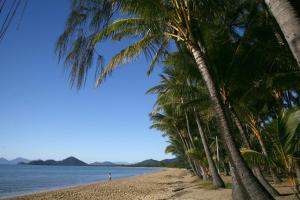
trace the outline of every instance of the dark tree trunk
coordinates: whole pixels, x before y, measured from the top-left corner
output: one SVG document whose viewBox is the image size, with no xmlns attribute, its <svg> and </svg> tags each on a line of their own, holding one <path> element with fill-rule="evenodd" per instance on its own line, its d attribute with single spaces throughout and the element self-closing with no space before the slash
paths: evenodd
<svg viewBox="0 0 300 200">
<path fill-rule="evenodd" d="M 197 111 L 194 111 L 195 117 L 199 132 L 200 136 L 204 149 L 208 162 L 210 172 L 212 176 L 213 184 L 215 188 L 224 188 L 225 186 L 225 185 L 219 174 L 214 162 L 212 158 L 211 152 L 208 145 L 207 141 L 201 126 L 199 118 L 196 112 Z"/>
<path fill-rule="evenodd" d="M 225 161 L 224 164 L 224 172 L 225 176 L 229 176 L 230 175 L 229 171 L 231 170 L 229 168 L 228 170 L 228 165 Z"/>
<path fill-rule="evenodd" d="M 221 131 L 222 138 L 224 142 L 226 151 L 229 157 L 230 163 L 232 163 L 233 170 L 235 174 L 241 181 L 241 183 L 245 188 L 251 198 L 257 200 L 269 200 L 274 199 L 264 187 L 260 183 L 246 164 L 242 158 L 240 153 L 234 142 L 233 138 L 231 134 L 234 132 L 232 129 L 230 118 L 227 117 L 225 111 L 225 107 L 222 102 L 217 88 L 214 82 L 204 59 L 204 56 L 201 51 L 198 45 L 187 44 L 187 48 L 189 49 L 193 56 L 204 81 L 208 89 L 213 106 L 216 113 L 216 117 Z"/>
</svg>

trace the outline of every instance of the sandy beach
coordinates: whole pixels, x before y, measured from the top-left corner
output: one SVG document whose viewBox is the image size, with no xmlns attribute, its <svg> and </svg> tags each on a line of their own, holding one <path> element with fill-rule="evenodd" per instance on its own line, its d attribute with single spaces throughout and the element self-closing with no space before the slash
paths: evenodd
<svg viewBox="0 0 300 200">
<path fill-rule="evenodd" d="M 163 169 L 162 171 L 153 173 L 116 180 L 69 188 L 46 192 L 37 193 L 33 194 L 11 198 L 8 200 L 47 200 L 54 199 L 81 200 L 85 199 L 98 200 L 137 200 L 146 199 L 161 200 L 168 199 L 173 200 L 177 199 L 188 200 L 231 200 L 231 191 L 230 186 L 231 178 L 228 176 L 223 178 L 229 188 L 216 190 L 212 188 L 210 183 L 197 180 L 197 178 L 192 176 L 187 170 L 181 169 Z M 292 200 L 296 197 L 287 194 L 293 193 L 286 184 L 282 184 L 275 187 L 284 195 L 275 199 L 282 200 Z"/>
</svg>

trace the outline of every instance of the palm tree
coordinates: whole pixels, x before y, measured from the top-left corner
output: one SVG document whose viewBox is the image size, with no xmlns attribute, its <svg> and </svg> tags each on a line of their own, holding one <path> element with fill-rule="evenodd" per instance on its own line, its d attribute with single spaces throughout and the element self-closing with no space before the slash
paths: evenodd
<svg viewBox="0 0 300 200">
<path fill-rule="evenodd" d="M 277 119 L 273 120 L 273 122 L 266 127 L 266 132 L 273 142 L 273 146 L 275 153 L 277 161 L 279 161 L 280 165 L 284 168 L 287 174 L 289 182 L 294 190 L 297 192 L 298 199 L 300 198 L 299 194 L 299 190 L 297 187 L 296 173 L 298 160 L 300 153 L 300 149 L 299 151 L 300 144 L 299 140 L 300 136 L 299 132 L 300 116 L 300 110 L 296 108 L 285 111 L 283 109 L 279 114 Z"/>
<path fill-rule="evenodd" d="M 241 116 L 247 116 L 251 109 L 258 112 L 263 108 L 265 111 L 262 117 L 266 118 L 271 117 L 276 110 L 285 106 L 284 104 L 296 105 L 296 101 L 289 97 L 291 93 L 286 91 L 292 91 L 296 90 L 298 80 L 297 76 L 298 70 L 297 65 L 294 64 L 286 51 L 285 47 L 278 44 L 277 38 L 273 33 L 273 29 L 272 24 L 261 10 L 254 7 L 257 10 L 253 10 L 243 18 L 244 22 L 238 21 L 234 23 L 239 24 L 247 24 L 242 36 L 237 37 L 237 42 L 232 45 L 225 45 L 220 42 L 218 49 L 213 47 L 208 51 L 212 53 L 210 59 L 217 63 L 215 66 L 219 66 L 216 71 L 222 91 L 223 98 L 228 106 L 234 122 L 241 136 L 244 145 L 249 149 L 254 147 L 249 143 L 247 135 L 250 132 L 243 129 L 245 127 L 240 119 Z M 268 190 L 274 196 L 278 196 L 278 192 L 266 181 L 257 165 L 251 167 L 260 181 Z M 288 96 L 281 98 L 282 103 L 275 103 L 270 91 L 274 91 L 274 87 L 278 89 Z M 260 140 L 259 145 L 265 150 L 264 144 Z M 276 178 L 274 171 L 270 168 L 272 176 Z M 212 40 L 217 40 L 221 38 L 212 38 Z M 264 55 L 264 52 L 269 52 L 268 55 Z M 227 53 L 223 51 L 219 49 L 225 49 Z M 248 91 L 252 87 L 253 92 Z M 248 119 L 244 119 L 244 125 Z"/>
<path fill-rule="evenodd" d="M 293 54 L 299 66 L 300 66 L 300 19 L 296 9 L 293 7 L 292 3 L 288 0 L 265 0 L 265 2 L 268 7 L 270 11 L 273 15 L 282 31 L 289 46 L 291 51 Z"/>
<path fill-rule="evenodd" d="M 196 147 L 194 138 L 188 118 L 186 111 L 183 111 L 179 108 L 182 104 L 182 97 L 177 95 L 175 91 L 167 88 L 166 86 L 175 86 L 177 85 L 170 81 L 165 75 L 161 75 L 162 79 L 162 84 L 154 87 L 149 90 L 148 93 L 160 93 L 157 100 L 154 112 L 150 116 L 154 124 L 150 127 L 156 128 L 164 132 L 168 137 L 174 137 L 174 132 L 177 137 L 179 136 L 185 148 L 186 154 L 190 161 L 189 162 L 192 168 L 195 164 L 194 171 L 196 172 L 195 174 L 199 175 L 204 178 L 206 178 L 206 174 L 203 169 L 203 164 L 199 163 L 199 157 L 195 157 L 193 153 Z M 164 113 L 158 113 L 162 111 Z M 199 173 L 199 168 L 201 172 Z"/>
<path fill-rule="evenodd" d="M 212 154 L 208 145 L 208 143 L 204 134 L 204 132 L 201 125 L 200 120 L 196 112 L 195 113 L 195 117 L 199 132 L 204 149 L 206 156 L 206 157 L 208 161 L 209 168 L 212 175 L 212 177 L 213 183 L 216 188 L 224 188 L 225 186 L 225 185 L 219 174 L 216 166 L 212 158 Z"/>
<path fill-rule="evenodd" d="M 186 108 L 191 107 L 191 111 L 196 122 L 198 130 L 202 143 L 206 157 L 208 161 L 209 170 L 212 176 L 213 184 L 215 188 L 226 187 L 223 181 L 218 173 L 216 166 L 213 160 L 211 152 L 200 121 L 201 121 L 197 110 L 195 106 L 188 102 L 194 102 L 197 95 L 201 98 L 202 102 L 208 101 L 208 97 L 207 93 L 204 88 L 198 89 L 198 80 L 194 79 L 190 76 L 191 72 L 189 71 L 195 70 L 195 64 L 187 53 L 181 52 L 181 55 L 177 54 L 173 54 L 169 55 L 165 62 L 166 65 L 170 66 L 169 68 L 165 68 L 163 76 L 164 78 L 161 80 L 161 84 L 152 88 L 148 92 L 154 93 L 158 93 L 158 99 L 156 104 L 162 105 L 165 104 L 171 104 L 170 100 L 166 100 L 171 96 L 178 100 L 174 104 L 185 108 L 179 108 L 181 109 L 186 120 L 187 128 L 189 137 L 192 138 L 190 120 L 188 114 L 189 110 Z M 193 143 L 193 149 L 195 149 L 195 145 Z M 188 106 L 183 105 L 188 103 Z M 199 75 L 197 78 L 199 79 Z M 201 91 L 205 91 L 204 93 Z"/>
<path fill-rule="evenodd" d="M 143 52 L 154 57 L 149 69 L 165 54 L 165 50 L 169 43 L 170 38 L 182 44 L 189 50 L 193 57 L 204 82 L 208 90 L 211 101 L 216 114 L 216 117 L 230 162 L 239 184 L 244 187 L 252 199 L 273 199 L 272 197 L 259 182 L 255 177 L 242 158 L 233 138 L 233 128 L 231 119 L 226 113 L 226 109 L 219 92 L 218 84 L 212 73 L 207 61 L 204 43 L 199 36 L 202 21 L 211 20 L 206 18 L 219 14 L 223 17 L 219 12 L 223 11 L 224 4 L 222 1 L 222 6 L 213 4 L 212 5 L 206 4 L 201 1 L 177 0 L 163 1 L 159 0 L 155 1 L 150 0 L 136 1 L 125 0 L 113 1 L 97 1 L 88 0 L 84 1 L 74 1 L 72 9 L 65 32 L 61 36 L 58 41 L 57 46 L 59 57 L 66 57 L 65 62 L 71 66 L 71 81 L 78 80 L 79 86 L 83 83 L 85 75 L 90 68 L 92 64 L 95 47 L 98 43 L 108 38 L 115 40 L 120 40 L 129 36 L 138 38 L 139 40 L 130 45 L 114 56 L 109 64 L 105 66 L 101 72 L 97 81 L 97 86 L 118 66 L 131 60 Z M 236 5 L 234 2 L 226 1 L 226 6 Z M 122 13 L 130 17 L 121 18 Z M 114 15 L 114 13 L 119 13 L 119 15 Z"/>
<path fill-rule="evenodd" d="M 164 108 L 164 113 L 160 113 L 156 111 L 151 113 L 150 117 L 153 122 L 153 123 L 150 128 L 155 128 L 160 130 L 164 133 L 163 136 L 165 136 L 169 137 L 170 141 L 180 140 L 182 143 L 185 155 L 189 164 L 193 171 L 195 175 L 199 176 L 199 178 L 205 177 L 205 174 L 203 174 L 203 171 L 201 166 L 198 165 L 201 163 L 196 162 L 188 152 L 190 152 L 192 148 L 191 141 L 188 139 L 190 139 L 187 135 L 183 117 L 179 117 L 177 113 L 172 109 L 168 106 Z"/>
</svg>

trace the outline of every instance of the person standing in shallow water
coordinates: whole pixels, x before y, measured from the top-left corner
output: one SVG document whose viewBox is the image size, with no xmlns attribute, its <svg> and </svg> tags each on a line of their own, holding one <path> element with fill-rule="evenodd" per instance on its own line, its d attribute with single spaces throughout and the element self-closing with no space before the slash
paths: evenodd
<svg viewBox="0 0 300 200">
<path fill-rule="evenodd" d="M 111 181 L 111 177 L 112 179 L 111 174 L 109 171 L 108 178 L 109 176 L 109 181 Z"/>
</svg>

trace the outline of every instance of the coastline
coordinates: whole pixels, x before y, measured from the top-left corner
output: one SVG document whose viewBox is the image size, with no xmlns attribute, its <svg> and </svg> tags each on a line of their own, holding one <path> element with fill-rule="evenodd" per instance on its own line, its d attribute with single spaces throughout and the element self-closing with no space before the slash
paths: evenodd
<svg viewBox="0 0 300 200">
<path fill-rule="evenodd" d="M 199 181 L 196 177 L 191 175 L 187 169 L 180 169 L 164 168 L 158 172 L 152 172 L 141 175 L 132 176 L 125 178 L 118 179 L 79 186 L 74 186 L 61 189 L 35 193 L 31 194 L 13 197 L 3 198 L 7 200 L 42 200 L 62 199 L 71 200 L 76 199 L 81 200 L 85 199 L 98 200 L 133 200 L 144 199 L 158 200 L 169 199 L 171 200 L 180 199 L 216 200 L 230 200 L 232 199 L 231 195 L 232 191 L 230 188 L 214 190 L 209 181 Z M 276 185 L 276 188 L 283 194 L 287 194 L 291 193 L 285 183 L 280 185 Z M 295 197 L 286 195 L 275 199 L 279 200 L 293 200 Z M 229 186 L 231 182 L 231 176 L 223 176 L 224 181 Z"/>
<path fill-rule="evenodd" d="M 76 188 L 80 189 L 80 187 L 81 187 L 109 182 L 109 180 L 107 179 L 101 179 L 103 180 L 98 180 L 90 182 L 74 184 L 73 185 L 57 186 L 47 188 L 35 191 L 31 191 L 23 193 L 18 193 L 7 196 L 0 196 L 0 200 L 13 199 L 23 197 L 36 195 L 42 193 L 56 192 L 57 191 L 72 189 Z M 142 176 L 147 174 L 156 173 L 164 169 L 168 169 L 167 168 L 161 167 L 133 167 L 136 168 L 152 168 L 156 169 L 155 171 L 145 172 L 139 174 L 133 175 L 124 176 L 120 177 L 113 177 L 113 181 L 117 180 L 126 179 L 133 177 Z M 89 167 L 100 167 L 98 166 L 94 166 L 90 165 Z M 119 166 L 109 166 L 112 167 L 121 167 Z M 122 167 L 126 167 L 128 166 L 124 166 Z M 108 166 L 103 166 L 106 167 Z"/>
<path fill-rule="evenodd" d="M 19 200 L 56 199 L 87 199 L 98 200 L 107 199 L 118 200 L 129 199 L 127 200 L 136 199 L 166 199 L 177 198 L 179 195 L 187 193 L 183 190 L 195 187 L 196 177 L 192 177 L 188 171 L 184 169 L 176 169 L 164 168 L 158 172 L 152 172 L 141 175 L 132 176 L 125 178 L 117 179 L 110 181 L 104 181 L 86 185 L 69 187 L 61 189 L 42 192 L 38 192 L 26 195 L 4 198 L 7 200 Z M 224 189 L 217 192 L 211 190 L 211 194 L 216 194 L 220 193 L 219 197 L 224 196 L 224 191 L 226 192 L 224 200 L 226 199 L 230 199 L 231 193 L 231 189 Z"/>
</svg>

